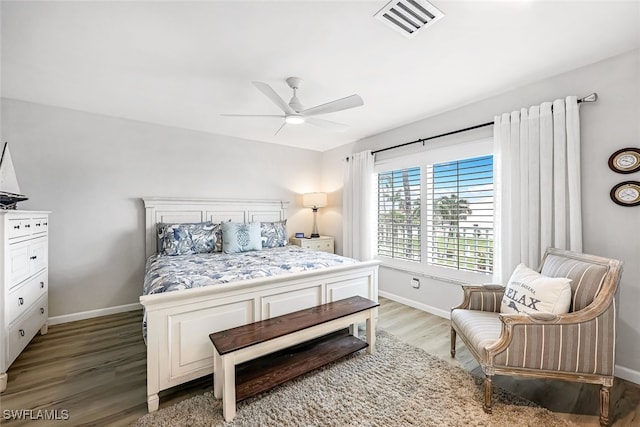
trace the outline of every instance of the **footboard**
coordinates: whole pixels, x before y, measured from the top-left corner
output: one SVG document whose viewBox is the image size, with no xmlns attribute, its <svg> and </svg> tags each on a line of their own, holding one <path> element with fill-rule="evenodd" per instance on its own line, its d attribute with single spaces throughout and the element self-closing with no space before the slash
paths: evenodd
<svg viewBox="0 0 640 427">
<path fill-rule="evenodd" d="M 378 260 L 299 273 L 286 276 L 268 277 L 175 292 L 143 296 L 139 298 L 147 313 L 147 382 L 148 408 L 150 412 L 158 410 L 160 391 L 209 374 L 213 372 L 213 350 L 209 337 L 211 333 L 357 295 L 376 301 L 378 300 Z"/>
</svg>

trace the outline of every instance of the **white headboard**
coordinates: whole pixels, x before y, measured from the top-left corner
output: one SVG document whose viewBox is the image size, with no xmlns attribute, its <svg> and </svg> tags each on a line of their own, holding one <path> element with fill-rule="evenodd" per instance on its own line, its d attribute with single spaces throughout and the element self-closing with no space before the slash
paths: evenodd
<svg viewBox="0 0 640 427">
<path fill-rule="evenodd" d="M 157 252 L 157 223 L 181 223 L 210 221 L 215 222 L 231 221 L 245 223 L 257 221 L 277 221 L 285 219 L 288 202 L 277 200 L 251 200 L 229 199 L 179 198 L 143 198 L 145 208 L 146 258 Z"/>
</svg>

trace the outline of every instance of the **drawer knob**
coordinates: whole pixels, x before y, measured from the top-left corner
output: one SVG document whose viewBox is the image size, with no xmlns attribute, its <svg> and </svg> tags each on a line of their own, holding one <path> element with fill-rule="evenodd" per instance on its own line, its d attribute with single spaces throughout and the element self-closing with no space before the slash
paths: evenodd
<svg viewBox="0 0 640 427">
<path fill-rule="evenodd" d="M 20 229 L 20 225 L 16 225 L 12 228 L 16 229 Z"/>
<path fill-rule="evenodd" d="M 26 224 L 25 227 L 26 228 L 30 228 L 30 224 Z"/>
<path fill-rule="evenodd" d="M 40 288 L 43 289 L 45 284 L 42 280 L 40 283 Z"/>
<path fill-rule="evenodd" d="M 37 227 L 41 226 L 41 223 L 36 223 L 35 226 Z"/>
<path fill-rule="evenodd" d="M 25 336 L 25 331 L 22 329 L 20 329 L 19 332 L 20 336 L 23 337 Z"/>
<path fill-rule="evenodd" d="M 25 305 L 24 304 L 24 299 L 21 297 L 18 298 L 19 306 Z"/>
<path fill-rule="evenodd" d="M 37 256 L 35 255 L 33 256 L 31 256 L 30 259 L 33 260 L 37 259 Z"/>
<path fill-rule="evenodd" d="M 48 222 L 45 222 L 43 223 L 45 227 L 46 226 L 48 225 Z"/>
<path fill-rule="evenodd" d="M 44 314 L 45 311 L 44 308 L 41 307 L 40 309 L 40 313 L 43 314 Z"/>
</svg>

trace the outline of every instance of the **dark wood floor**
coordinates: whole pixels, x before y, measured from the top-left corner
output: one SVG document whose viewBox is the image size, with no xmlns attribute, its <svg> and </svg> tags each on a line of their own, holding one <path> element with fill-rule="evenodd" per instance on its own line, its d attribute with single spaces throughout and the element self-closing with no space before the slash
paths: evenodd
<svg viewBox="0 0 640 427">
<path fill-rule="evenodd" d="M 127 426 L 146 413 L 146 349 L 141 336 L 142 312 L 131 312 L 49 327 L 48 335 L 36 337 L 10 368 L 7 391 L 0 396 L 0 422 L 13 427 L 22 425 Z M 386 299 L 381 298 L 378 325 L 401 339 L 479 375 L 482 370 L 459 341 L 456 359 L 449 357 L 449 325 L 447 320 Z M 598 426 L 598 386 L 557 381 L 517 380 L 506 377 L 496 377 L 495 384 L 536 402 L 582 426 Z M 640 426 L 640 386 L 617 379 L 612 392 L 612 409 L 615 426 Z M 166 407 L 191 396 L 211 389 L 211 378 L 206 377 L 161 393 L 160 407 Z M 69 421 L 17 421 L 4 419 L 5 410 L 31 409 L 34 416 L 41 410 L 56 411 L 59 418 L 64 418 L 64 410 L 68 411 Z"/>
</svg>

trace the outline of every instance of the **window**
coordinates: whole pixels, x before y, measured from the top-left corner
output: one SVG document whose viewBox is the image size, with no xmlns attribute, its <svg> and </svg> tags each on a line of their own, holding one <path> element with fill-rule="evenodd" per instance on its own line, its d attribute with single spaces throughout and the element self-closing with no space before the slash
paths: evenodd
<svg viewBox="0 0 640 427">
<path fill-rule="evenodd" d="M 488 273 L 492 271 L 493 255 L 493 155 L 428 165 L 426 169 L 426 192 L 427 264 L 463 270 Z"/>
<path fill-rule="evenodd" d="M 375 166 L 378 172 L 378 229 L 377 242 L 378 256 L 385 262 L 397 267 L 460 280 L 474 273 L 490 274 L 493 270 L 493 158 L 491 154 L 492 144 L 490 140 L 479 140 L 464 146 L 448 147 L 411 156 L 382 161 Z M 460 153 L 464 153 L 469 157 L 463 159 Z"/>
<path fill-rule="evenodd" d="M 377 246 L 379 255 L 391 258 L 419 262 L 421 258 L 421 229 L 420 216 L 421 208 L 420 199 L 421 177 L 420 168 L 417 167 L 378 173 L 378 242 Z"/>
</svg>

